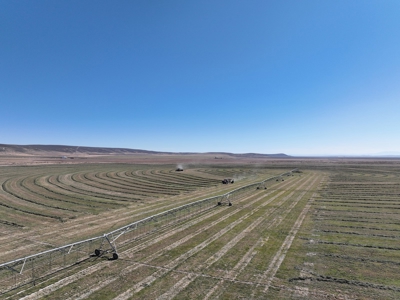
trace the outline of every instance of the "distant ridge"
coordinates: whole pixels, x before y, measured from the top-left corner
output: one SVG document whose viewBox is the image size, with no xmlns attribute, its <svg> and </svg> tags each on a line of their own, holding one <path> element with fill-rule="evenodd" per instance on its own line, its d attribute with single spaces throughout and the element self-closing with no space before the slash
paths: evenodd
<svg viewBox="0 0 400 300">
<path fill-rule="evenodd" d="M 292 157 L 283 153 L 271 154 L 250 153 L 237 154 L 233 153 L 219 152 L 209 152 L 209 154 L 222 155 L 227 155 L 235 157 L 239 157 L 256 158 L 264 158 L 268 157 L 281 158 L 288 158 Z"/>
<path fill-rule="evenodd" d="M 0 152 L 13 152 L 21 154 L 37 154 L 40 152 L 58 152 L 64 154 L 91 154 L 95 155 L 118 154 L 132 154 L 136 153 L 155 154 L 159 154 L 163 153 L 172 154 L 171 152 L 163 152 L 151 151 L 136 149 L 121 148 L 99 147 L 76 146 L 58 145 L 16 145 L 0 144 Z"/>
<path fill-rule="evenodd" d="M 99 147 L 74 146 L 60 145 L 22 145 L 0 144 L 0 155 L 3 154 L 34 155 L 38 155 L 47 153 L 63 155 L 77 155 L 81 154 L 94 155 L 115 155 L 138 154 L 177 154 L 181 155 L 200 154 L 200 152 L 167 152 L 144 150 L 139 149 L 121 148 Z M 234 157 L 249 158 L 288 158 L 291 157 L 283 153 L 273 154 L 245 153 L 239 154 L 224 152 L 208 152 L 203 154 L 209 154 L 218 156 L 222 155 Z"/>
</svg>

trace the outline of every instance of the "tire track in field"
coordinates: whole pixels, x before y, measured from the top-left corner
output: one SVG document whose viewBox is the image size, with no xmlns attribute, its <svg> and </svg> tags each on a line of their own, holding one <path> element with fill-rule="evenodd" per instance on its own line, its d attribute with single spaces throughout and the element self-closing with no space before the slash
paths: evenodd
<svg viewBox="0 0 400 300">
<path fill-rule="evenodd" d="M 257 253 L 258 252 L 253 250 L 258 246 L 262 247 L 264 243 L 263 239 L 261 237 L 242 258 L 232 269 L 226 272 L 225 279 L 229 280 L 233 280 L 237 278 L 237 277 L 250 262 Z M 306 191 L 297 197 L 297 198 L 289 207 L 285 212 L 283 212 L 284 216 L 279 216 L 275 217 L 265 229 L 269 229 L 273 226 L 278 226 L 281 222 L 306 193 Z M 208 292 L 204 299 L 209 299 L 214 292 L 222 285 L 225 280 L 222 279 Z M 310 185 L 311 188 L 318 179 L 317 177 Z M 296 189 L 299 191 L 304 184 L 303 184 Z M 268 239 L 268 236 L 265 241 L 265 243 Z"/>
<path fill-rule="evenodd" d="M 220 210 L 214 212 L 201 218 L 184 225 L 178 229 L 171 230 L 171 231 L 143 244 L 137 246 L 127 250 L 122 253 L 128 256 L 128 258 L 132 258 L 131 254 L 132 255 L 136 252 L 143 250 L 148 247 L 169 237 L 187 229 L 196 224 L 212 216 L 221 212 Z M 185 242 L 191 238 L 214 226 L 240 211 L 240 209 L 235 209 L 235 210 L 210 223 L 205 227 L 203 227 L 192 234 L 185 237 L 176 242 L 173 247 L 170 244 L 169 250 L 174 248 Z M 89 288 L 89 291 L 82 295 L 75 295 L 69 300 L 83 299 L 91 295 L 92 293 L 105 287 L 118 279 L 114 277 L 104 281 Z M 134 263 L 136 264 L 127 267 L 122 270 L 121 273 L 122 276 L 131 272 L 143 265 L 143 263 Z M 161 256 L 166 249 L 165 248 L 154 253 L 146 258 L 145 262 L 148 262 Z M 262 196 L 246 204 L 244 207 L 247 207 L 262 199 L 262 198 L 266 196 Z M 242 199 L 240 202 L 243 202 L 252 197 L 254 197 L 254 195 L 247 197 Z M 269 196 L 273 191 L 268 193 Z M 224 210 L 228 209 L 228 207 L 225 207 Z"/>
<path fill-rule="evenodd" d="M 96 225 L 89 228 L 83 224 L 74 225 L 75 227 L 80 226 L 86 227 L 80 230 L 80 234 L 81 233 L 94 230 L 98 230 L 98 228 L 109 228 L 117 222 L 121 223 L 120 222 L 128 220 L 142 215 L 165 210 L 182 205 L 189 203 L 188 199 L 184 199 L 177 202 L 170 203 L 162 206 L 158 206 L 160 201 L 158 201 L 151 205 L 138 209 L 136 214 L 132 215 L 132 212 L 128 212 L 122 213 L 122 215 L 126 215 L 128 217 L 121 218 L 121 213 L 119 212 L 115 212 L 119 217 L 117 221 L 115 218 L 115 213 L 108 217 L 103 216 L 101 224 Z M 63 236 L 69 237 L 72 236 L 76 233 L 72 232 Z M 146 211 L 139 212 L 144 209 Z M 196 193 L 191 193 L 192 196 Z M 98 216 L 93 216 L 96 217 Z"/>
<path fill-rule="evenodd" d="M 264 221 L 266 217 L 278 211 L 279 208 L 289 199 L 294 195 L 294 191 L 287 196 L 281 200 L 277 207 L 267 211 L 253 222 L 218 251 L 210 257 L 203 263 L 196 267 L 196 269 L 194 272 L 198 273 L 208 268 L 217 261 L 223 256 L 241 240 L 257 227 Z M 190 274 L 182 278 L 179 282 L 178 282 L 168 291 L 159 297 L 158 300 L 171 299 L 177 295 L 200 275 L 194 275 Z M 273 219 L 265 229 L 269 228 L 280 223 L 283 218 L 280 216 L 278 216 Z M 307 191 L 305 191 L 294 201 L 284 213 L 288 214 L 291 210 L 298 202 Z M 312 179 L 312 177 L 305 182 L 300 186 L 296 189 L 301 189 L 305 184 L 309 183 Z M 310 188 L 312 186 L 318 178 L 317 178 L 310 184 Z"/>
<path fill-rule="evenodd" d="M 115 300 L 120 300 L 127 299 L 139 292 L 146 287 L 162 276 L 168 273 L 170 271 L 167 269 L 171 269 L 175 268 L 187 259 L 200 251 L 213 242 L 232 229 L 237 225 L 250 216 L 250 214 L 246 214 L 246 215 L 232 223 L 212 236 L 185 253 L 175 259 L 170 263 L 165 266 L 166 270 L 159 270 L 144 279 L 136 284 L 125 292 L 116 297 Z M 166 247 L 165 251 L 166 250 L 170 250 L 178 246 L 175 242 L 171 247 Z M 203 232 L 203 230 L 200 231 Z"/>
<path fill-rule="evenodd" d="M 272 191 L 268 193 L 245 204 L 243 207 L 239 208 L 235 208 L 234 210 L 227 214 L 223 216 L 219 219 L 208 224 L 200 230 L 197 233 L 197 231 L 190 236 L 187 236 L 189 239 L 194 236 L 201 232 L 214 226 L 240 211 L 241 209 L 246 208 L 261 200 L 262 200 L 262 198 L 266 197 L 273 193 L 275 191 Z M 197 223 L 197 221 L 184 226 L 184 228 L 177 230 L 176 230 L 167 236 L 165 235 L 162 236 L 168 237 L 183 230 L 188 228 Z M 129 254 L 130 252 L 134 252 L 142 250 L 142 249 L 131 248 L 124 253 Z M 245 198 L 242 198 L 239 203 L 244 202 L 250 198 L 254 197 L 256 195 L 252 195 Z M 165 238 L 159 237 L 158 239 L 157 237 L 157 242 Z M 217 212 L 211 214 L 211 216 L 215 214 L 221 212 L 219 211 L 215 211 Z M 224 210 L 225 210 L 229 208 L 225 207 Z M 204 218 L 199 221 L 201 221 L 207 218 Z M 285 184 L 289 186 L 289 183 Z"/>
<path fill-rule="evenodd" d="M 216 262 L 249 233 L 264 221 L 265 217 L 271 213 L 268 210 L 265 214 L 258 218 L 240 233 L 236 237 L 230 241 L 223 247 L 213 255 L 210 257 L 203 263 L 198 266 L 196 266 L 196 270 L 194 272 L 198 273 L 205 269 L 209 267 Z M 200 274 L 194 274 L 192 273 L 187 275 L 180 280 L 165 293 L 156 299 L 159 300 L 165 300 L 174 298 L 178 294 L 192 282 L 200 276 Z M 175 266 L 171 267 L 174 268 Z"/>
<path fill-rule="evenodd" d="M 65 242 L 65 237 L 71 237 L 76 236 L 76 231 L 80 230 L 79 231 L 80 235 L 86 232 L 95 230 L 99 228 L 108 226 L 112 223 L 116 223 L 115 216 L 112 215 L 108 217 L 104 217 L 101 219 L 107 221 L 95 226 L 90 226 L 88 227 L 86 223 L 99 217 L 97 216 L 89 216 L 86 218 L 81 218 L 78 220 L 73 220 L 72 222 L 79 223 L 63 229 L 71 232 L 60 235 L 60 228 L 54 229 L 54 227 L 47 227 L 52 231 L 44 232 L 30 232 L 28 233 L 24 232 L 19 234 L 20 238 L 19 240 L 14 240 L 8 243 L 2 245 L 0 248 L 6 247 L 10 249 L 8 252 L 2 252 L 1 257 L 8 253 L 12 253 L 21 252 L 29 248 L 37 246 L 32 244 L 30 245 L 20 246 L 20 241 L 25 239 L 31 238 L 39 240 L 45 240 L 49 238 L 53 238 L 57 245 L 61 236 L 61 242 Z M 134 215 L 130 214 L 132 212 L 116 212 L 119 216 L 124 215 L 129 215 L 121 220 L 123 220 L 131 218 L 137 216 L 139 216 L 143 213 L 139 213 Z M 8 239 L 11 237 L 4 237 Z M 81 221 L 87 221 L 84 223 Z M 56 245 L 53 247 L 58 247 Z"/>
<path fill-rule="evenodd" d="M 261 238 L 256 242 L 233 268 L 227 272 L 223 279 L 219 280 L 219 282 L 212 288 L 209 291 L 204 297 L 203 300 L 208 300 L 222 285 L 225 281 L 226 280 L 235 280 L 239 273 L 241 273 L 246 266 L 250 263 L 253 258 L 258 252 L 259 251 L 255 251 L 255 248 L 260 247 L 261 247 L 268 241 L 269 237 L 265 238 Z"/>
<path fill-rule="evenodd" d="M 276 254 L 261 278 L 260 282 L 266 281 L 266 285 L 264 289 L 264 293 L 266 293 L 271 285 L 272 281 L 273 280 L 291 245 L 300 227 L 314 200 L 316 193 L 314 193 L 311 197 L 308 202 L 303 209 L 282 245 Z M 253 294 L 254 297 L 254 291 Z"/>
<path fill-rule="evenodd" d="M 92 226 L 88 226 L 81 221 L 89 222 L 90 220 L 94 220 L 98 219 L 98 216 L 94 215 L 84 217 L 77 220 L 71 221 L 79 224 L 72 225 L 65 229 L 70 231 L 62 235 L 63 239 L 75 236 L 78 229 L 81 235 L 86 232 L 94 231 L 98 231 L 102 228 L 110 229 L 115 223 L 119 223 L 146 214 L 175 207 L 177 204 L 175 201 L 175 203 L 162 206 L 163 207 L 155 207 L 158 205 L 154 203 L 155 208 L 151 209 L 149 206 L 138 209 L 136 214 L 132 214 L 130 211 L 126 212 L 115 210 L 111 215 L 107 216 L 102 216 L 102 223 Z M 61 230 L 57 229 L 46 233 L 41 233 L 37 234 L 30 232 L 29 237 L 36 239 L 43 239 L 51 237 L 55 234 L 59 235 Z M 32 245 L 24 246 L 13 247 L 6 253 L 2 253 L 2 257 L 3 256 L 8 253 L 13 253 L 25 250 L 34 247 L 38 245 Z M 10 248 L 11 244 L 7 243 L 0 247 L 1 248 L 5 247 Z M 26 233 L 20 233 L 22 239 L 26 239 Z M 17 244 L 20 242 L 14 240 L 12 244 Z M 119 216 L 118 220 L 114 219 L 116 214 Z M 181 203 L 187 202 L 187 200 L 183 200 Z M 8 238 L 10 237 L 3 237 L 3 239 Z M 127 217 L 120 217 L 124 215 Z"/>
<path fill-rule="evenodd" d="M 177 229 L 176 228 L 167 233 L 162 235 L 157 238 L 152 240 L 136 246 L 125 251 L 119 254 L 128 254 L 132 254 L 138 251 L 143 250 L 148 247 L 171 236 L 192 226 L 212 216 L 221 212 L 221 210 L 216 210 L 196 220 L 183 225 L 181 228 Z M 83 299 L 89 296 L 94 292 L 110 284 L 118 279 L 117 277 L 113 277 L 105 280 L 100 283 L 96 283 L 96 285 L 89 288 L 89 291 L 83 294 L 78 293 L 68 299 L 74 300 L 79 299 Z M 80 273 L 70 276 L 70 280 L 66 281 L 62 281 L 60 284 L 56 283 L 57 288 L 46 289 L 47 295 L 64 286 L 83 278 L 88 275 L 84 272 L 80 272 Z M 120 272 L 122 276 L 131 272 L 138 268 L 140 266 L 136 265 L 129 266 L 125 268 Z M 235 213 L 237 212 L 235 211 L 220 219 L 216 221 L 218 222 L 209 223 L 210 227 L 211 227 L 224 220 Z M 156 253 L 159 255 L 153 255 L 152 259 L 156 258 L 163 253 L 160 251 Z M 103 266 L 106 262 L 99 262 L 99 270 Z M 241 202 L 246 200 L 253 196 L 249 196 L 241 200 Z M 43 295 L 44 291 L 41 290 L 38 294 Z M 250 205 L 257 200 L 255 200 L 245 206 Z M 205 227 L 203 227 L 199 233 L 203 231 Z M 228 206 L 223 209 L 228 209 Z M 37 298 L 31 298 L 34 299 L 39 299 Z"/>
<path fill-rule="evenodd" d="M 308 189 L 304 191 L 296 198 L 296 200 L 292 202 L 292 203 L 281 215 L 277 217 L 277 223 L 274 225 L 278 226 L 286 217 L 290 212 L 297 204 L 306 193 L 310 191 Z M 318 177 L 314 179 L 314 180 L 310 185 L 309 187 L 311 188 L 315 183 L 318 179 Z M 302 188 L 300 187 L 296 190 L 300 190 Z"/>
<path fill-rule="evenodd" d="M 61 288 L 81 278 L 92 274 L 108 266 L 108 265 L 112 262 L 109 261 L 105 262 L 101 263 L 103 264 L 97 264 L 93 266 L 91 266 L 82 270 L 77 273 L 62 279 L 55 283 L 47 286 L 43 288 L 36 292 L 22 298 L 19 299 L 22 300 L 36 300 L 48 295 L 60 288 Z"/>
<path fill-rule="evenodd" d="M 132 253 L 143 250 L 148 247 L 166 238 L 184 230 L 192 226 L 194 224 L 188 223 L 187 225 L 178 230 L 174 230 L 158 238 L 151 242 L 147 242 L 136 247 L 132 248 L 126 252 L 124 253 L 127 254 L 131 252 L 133 252 Z M 237 212 L 237 210 L 236 210 L 232 212 L 228 214 L 227 214 L 220 219 L 219 218 L 218 223 L 221 222 L 231 216 Z M 31 244 L 18 248 L 20 252 L 21 251 L 37 245 L 36 244 Z M 217 224 L 217 221 L 212 223 L 208 224 L 209 225 L 201 230 L 204 230 L 208 229 L 210 228 Z M 257 200 L 251 202 L 244 206 L 245 207 L 246 207 L 261 199 L 257 199 Z M 13 252 L 15 249 L 9 251 L 3 254 L 8 254 Z M 292 196 L 293 192 L 285 198 L 285 200 Z M 305 181 L 302 185 L 295 189 L 299 189 L 306 183 Z M 219 211 L 215 211 L 216 212 L 211 215 L 213 215 L 220 212 Z M 241 200 L 241 202 L 246 200 L 248 198 Z M 264 196 L 266 196 L 270 194 L 269 192 L 268 194 Z M 67 235 L 69 234 L 65 235 L 63 236 L 69 236 Z M 197 221 L 200 222 L 201 220 Z M 55 247 L 57 246 L 52 245 Z M 184 242 L 188 240 L 183 241 Z"/>
<path fill-rule="evenodd" d="M 179 228 L 175 228 L 164 234 L 156 238 L 149 241 L 146 241 L 143 243 L 127 250 L 121 253 L 126 255 L 130 258 L 129 254 L 133 255 L 136 252 L 146 249 L 146 248 L 182 231 L 189 228 L 194 225 L 221 212 L 220 210 L 218 211 L 216 210 L 212 212 L 195 220 L 185 224 Z M 97 283 L 89 288 L 89 290 L 83 294 L 80 293 L 76 294 L 66 300 L 78 300 L 86 298 L 95 292 L 103 288 L 119 279 L 119 278 L 114 277 L 102 281 L 101 283 Z M 132 265 L 125 268 L 121 271 L 120 276 L 125 276 L 123 275 L 128 274 L 139 267 L 136 263 Z"/>
<path fill-rule="evenodd" d="M 46 296 L 65 286 L 69 284 L 77 281 L 85 277 L 110 265 L 110 261 L 102 261 L 94 266 L 90 266 L 87 268 L 77 273 L 48 286 L 30 295 L 31 298 L 26 298 L 30 300 L 39 299 L 44 296 Z M 90 287 L 89 291 L 83 294 L 79 293 L 74 295 L 68 299 L 72 300 L 83 299 L 89 296 L 94 292 L 100 289 L 117 280 L 119 278 L 114 277 L 104 280 L 100 283 L 96 283 L 95 286 Z M 125 251 L 119 254 L 125 254 L 132 251 L 132 250 L 139 251 L 153 244 L 152 240 L 151 240 Z M 127 274 L 137 268 L 136 264 L 127 267 L 121 271 L 121 275 Z M 155 243 L 163 239 L 164 236 L 167 237 L 172 235 L 168 233 L 160 237 L 154 240 L 154 244 Z M 221 211 L 213 211 L 212 215 L 219 213 Z M 210 216 L 203 216 L 201 220 L 208 218 Z M 184 225 L 184 227 L 188 227 L 192 226 L 194 222 L 193 222 L 188 226 Z"/>
<path fill-rule="evenodd" d="M 94 225 L 89 227 L 81 221 L 89 222 L 91 220 L 96 220 L 97 216 L 88 216 L 82 217 L 77 220 L 70 221 L 70 223 L 78 223 L 62 230 L 70 231 L 62 235 L 63 238 L 68 237 L 74 237 L 76 230 L 79 230 L 81 234 L 85 232 L 98 231 L 102 228 L 109 228 L 116 224 L 116 222 L 120 222 L 124 221 L 146 214 L 159 211 L 163 209 L 174 207 L 178 204 L 186 203 L 189 200 L 184 199 L 172 204 L 164 205 L 160 207 L 157 207 L 157 203 L 147 207 L 139 208 L 133 216 L 131 212 L 113 211 L 115 212 L 108 216 L 103 215 L 101 224 Z M 60 233 L 60 229 L 53 230 L 46 233 L 41 232 L 35 235 L 35 232 L 30 232 L 29 237 L 42 240 L 46 238 L 52 237 L 52 235 L 57 234 L 56 241 L 58 238 Z M 6 247 L 10 249 L 10 253 L 15 253 L 20 251 L 24 251 L 29 248 L 32 248 L 36 245 L 22 246 L 11 246 L 10 243 L 5 243 L 1 248 Z M 21 237 L 21 240 L 26 238 L 26 233 L 21 233 L 17 235 Z M 117 213 L 120 218 L 117 220 L 115 220 L 115 216 Z M 20 243 L 14 239 L 13 245 Z M 2 239 L 7 239 L 10 237 L 2 237 Z M 126 217 L 121 218 L 122 215 L 125 215 Z M 148 209 L 152 207 L 153 205 L 153 209 Z M 71 230 L 76 229 L 73 231 Z"/>
<path fill-rule="evenodd" d="M 77 281 L 85 277 L 110 265 L 110 261 L 102 261 L 94 266 L 93 269 L 91 266 L 81 271 L 76 274 L 69 276 L 67 280 L 62 279 L 57 282 L 38 291 L 30 295 L 33 297 L 28 300 L 39 299 L 44 296 L 48 295 L 65 286 L 69 284 Z M 67 299 L 74 300 L 83 299 L 89 296 L 94 292 L 110 284 L 119 279 L 116 277 L 112 277 L 94 285 L 89 288 L 89 291 L 83 294 L 82 293 L 78 293 Z M 155 243 L 171 235 L 171 232 L 175 233 L 176 229 L 175 229 L 170 232 L 153 240 L 147 241 L 128 250 L 122 252 L 119 254 L 126 254 L 129 252 L 134 252 L 142 250 Z M 125 268 L 121 271 L 120 276 L 127 274 L 137 268 L 136 264 Z M 191 226 L 196 222 L 191 222 L 191 224 L 184 224 L 185 229 Z M 210 216 L 202 216 L 198 222 L 209 217 Z M 219 213 L 221 211 L 213 211 L 211 215 Z M 84 270 L 91 269 L 87 272 Z"/>
<path fill-rule="evenodd" d="M 190 227 L 199 222 L 209 217 L 210 216 L 205 216 L 196 222 L 192 222 L 180 231 L 175 229 L 170 232 L 173 234 L 164 235 L 155 239 L 153 243 L 145 242 L 147 243 L 146 247 L 139 245 L 135 247 L 125 251 L 120 254 L 128 254 L 128 255 L 146 248 L 151 245 L 178 232 Z M 69 299 L 83 299 L 89 296 L 94 292 L 119 279 L 115 277 L 103 281 L 95 286 L 90 288 L 88 292 L 83 295 L 75 295 Z M 61 284 L 57 282 L 57 288 L 50 289 L 46 289 L 47 294 L 53 293 L 58 289 L 63 287 L 71 283 L 81 279 L 88 275 L 83 272 L 70 276 L 70 281 L 64 281 L 60 280 Z M 238 208 L 227 215 L 209 224 L 210 228 L 241 210 L 241 208 Z M 140 265 L 135 264 L 126 268 L 122 270 L 121 275 L 124 275 L 137 269 Z M 250 202 L 242 207 L 248 207 L 270 194 L 274 193 L 274 191 L 270 191 L 269 193 L 258 198 Z M 204 227 L 194 234 L 186 238 L 182 239 L 180 243 L 176 243 L 175 247 L 188 240 L 194 236 L 204 231 Z M 157 252 L 147 259 L 146 261 L 150 261 L 162 255 L 165 249 Z M 288 182 L 280 186 L 283 187 L 288 185 L 292 185 L 296 184 L 292 182 Z M 244 202 L 249 198 L 254 197 L 254 194 L 241 200 L 240 202 Z M 31 299 L 39 299 L 38 292 L 31 295 L 33 296 L 36 294 L 37 297 Z M 103 268 L 103 262 L 98 263 L 99 268 Z M 220 212 L 220 210 L 218 211 L 212 212 L 211 216 Z M 41 295 L 43 295 L 44 290 L 40 290 Z M 228 210 L 228 207 L 224 208 Z M 171 250 L 174 247 L 170 247 Z M 284 192 L 282 191 L 280 194 Z"/>
<path fill-rule="evenodd" d="M 190 257 L 197 253 L 229 231 L 259 210 L 286 192 L 286 190 L 283 190 L 273 197 L 248 213 L 239 218 L 231 223 L 227 226 L 212 236 L 175 259 L 164 267 L 164 269 L 160 269 L 134 285 L 134 286 L 118 296 L 113 300 L 124 300 L 129 298 L 133 296 L 134 294 L 139 292 L 146 287 L 162 276 L 171 271 L 169 270 L 175 268 Z M 177 243 L 182 244 L 179 240 L 178 242 L 166 247 L 165 250 L 170 250 L 178 246 Z M 193 237 L 191 234 L 190 236 L 183 238 L 183 239 L 187 240 Z M 260 197 L 260 200 L 266 197 L 265 195 Z M 199 231 L 203 232 L 204 228 Z M 151 260 L 146 260 L 146 262 L 150 261 Z"/>
<path fill-rule="evenodd" d="M 30 245 L 29 245 L 18 248 L 20 250 L 27 249 L 27 248 L 35 246 L 33 243 Z M 136 215 L 139 215 L 144 213 L 148 213 L 150 211 L 145 211 L 147 212 L 143 212 Z M 219 213 L 220 211 L 220 210 L 218 211 L 214 211 L 213 214 Z M 81 226 L 83 224 L 78 224 L 73 227 Z M 155 210 L 159 210 L 159 208 L 155 208 L 157 209 L 153 209 Z M 128 218 L 131 217 L 133 216 L 129 216 Z M 174 207 L 176 204 L 175 202 Z M 15 251 L 15 250 L 16 249 L 12 250 Z M 172 205 L 167 205 L 170 206 Z M 168 236 L 170 235 L 165 235 Z M 56 230 L 55 232 L 57 232 Z M 23 237 L 22 239 L 24 239 Z"/>
</svg>

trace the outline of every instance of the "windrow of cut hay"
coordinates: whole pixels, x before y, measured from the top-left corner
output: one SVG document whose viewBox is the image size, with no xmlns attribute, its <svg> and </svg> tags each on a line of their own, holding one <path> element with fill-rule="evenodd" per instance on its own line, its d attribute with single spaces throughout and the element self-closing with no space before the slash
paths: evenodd
<svg viewBox="0 0 400 300">
<path fill-rule="evenodd" d="M 326 185 L 314 202 L 312 212 L 306 220 L 306 226 L 297 242 L 297 247 L 302 250 L 297 253 L 296 271 L 292 271 L 290 280 L 292 289 L 300 286 L 305 294 L 309 293 L 308 297 L 317 299 L 317 291 L 324 291 L 332 294 L 337 291 L 349 298 L 384 299 L 400 299 L 400 272 L 398 267 L 400 263 L 400 179 L 399 172 L 388 172 L 384 169 L 377 167 L 367 171 L 347 172 L 343 170 L 332 172 Z"/>
<path fill-rule="evenodd" d="M 3 233 L 0 258 L 3 262 L 35 252 L 39 252 L 68 243 L 92 237 L 125 225 L 144 217 L 187 203 L 210 196 L 224 193 L 230 189 L 221 184 L 221 178 L 205 174 L 201 168 L 190 170 L 176 174 L 173 167 L 163 166 L 158 167 L 139 165 L 80 165 L 72 166 L 5 167 L 0 178 L 0 203 L 1 207 L 0 224 Z M 258 173 L 262 178 L 269 174 L 262 168 Z M 250 183 L 244 179 L 234 187 Z"/>
<path fill-rule="evenodd" d="M 233 283 L 237 287 L 243 285 L 245 278 L 251 278 L 242 292 L 248 295 L 259 283 L 258 291 L 262 293 L 266 283 L 258 281 L 259 267 L 262 273 L 267 269 L 277 251 L 284 242 L 297 218 L 307 202 L 310 194 L 317 187 L 322 176 L 312 173 L 307 175 L 291 177 L 286 182 L 275 182 L 269 185 L 267 190 L 253 190 L 236 199 L 233 206 L 217 206 L 215 210 L 197 216 L 178 225 L 147 236 L 131 245 L 126 244 L 120 252 L 120 259 L 111 263 L 105 260 L 97 259 L 98 266 L 94 272 L 91 266 L 94 262 L 86 262 L 75 269 L 75 274 L 70 275 L 67 280 L 61 279 L 50 285 L 39 285 L 26 291 L 20 295 L 32 293 L 36 288 L 37 292 L 26 299 L 35 299 L 45 296 L 55 299 L 100 299 L 126 299 L 130 297 L 141 299 L 169 298 L 171 294 L 183 298 L 196 298 L 199 282 L 203 284 L 204 280 L 210 279 L 211 288 L 224 279 L 220 289 L 215 287 L 215 296 L 222 293 L 231 294 L 225 288 Z M 248 262 L 244 263 L 243 256 L 249 257 L 248 250 L 254 246 L 256 252 Z M 200 296 L 207 292 L 207 287 L 203 286 Z M 230 269 L 234 269 L 235 274 L 227 275 Z M 87 268 L 87 272 L 82 271 Z"/>
</svg>

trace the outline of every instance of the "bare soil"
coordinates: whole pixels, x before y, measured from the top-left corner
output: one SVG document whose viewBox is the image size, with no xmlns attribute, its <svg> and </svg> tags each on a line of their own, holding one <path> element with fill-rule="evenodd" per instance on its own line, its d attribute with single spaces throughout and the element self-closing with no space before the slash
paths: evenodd
<svg viewBox="0 0 400 300">
<path fill-rule="evenodd" d="M 0 151 L 0 200 L 3 205 L 0 209 L 0 260 L 4 262 L 107 232 L 143 218 L 192 201 L 223 193 L 299 167 L 302 173 L 294 173 L 280 181 L 267 182 L 266 189 L 257 189 L 232 201 L 234 206 L 219 206 L 169 227 L 162 228 L 134 241 L 121 245 L 118 260 L 110 260 L 106 257 L 90 257 L 78 264 L 6 293 L 0 297 L 11 299 L 303 299 L 400 299 L 400 255 L 398 243 L 400 236 L 400 159 L 375 159 L 281 158 L 220 155 L 208 154 L 114 153 L 73 153 L 66 151 L 63 159 L 58 149 L 44 153 L 36 149 L 23 152 Z M 239 178 L 233 185 L 222 185 L 222 178 Z M 175 172 L 176 165 L 183 165 L 184 172 Z"/>
</svg>

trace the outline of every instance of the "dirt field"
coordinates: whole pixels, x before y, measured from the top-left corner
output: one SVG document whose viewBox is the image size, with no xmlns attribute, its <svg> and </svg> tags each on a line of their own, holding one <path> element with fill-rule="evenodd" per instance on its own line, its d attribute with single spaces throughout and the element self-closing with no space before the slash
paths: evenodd
<svg viewBox="0 0 400 300">
<path fill-rule="evenodd" d="M 205 210 L 171 226 L 163 226 L 118 247 L 118 260 L 110 260 L 109 256 L 89 257 L 77 264 L 2 294 L 1 298 L 12 299 L 320 299 L 400 299 L 400 212 L 400 160 L 346 159 L 329 159 L 217 158 L 212 155 L 137 155 L 89 156 L 71 159 L 61 159 L 55 156 L 0 156 L 0 215 L 1 263 L 105 233 L 148 216 L 197 200 L 216 195 L 298 168 L 302 171 L 266 183 L 266 188 L 255 189 L 234 199 L 231 206 L 221 205 Z M 225 185 L 220 182 L 225 178 L 234 178 L 236 183 Z M 183 166 L 184 172 L 175 171 L 178 164 Z"/>
</svg>

